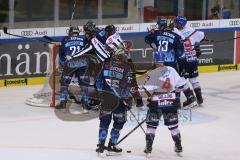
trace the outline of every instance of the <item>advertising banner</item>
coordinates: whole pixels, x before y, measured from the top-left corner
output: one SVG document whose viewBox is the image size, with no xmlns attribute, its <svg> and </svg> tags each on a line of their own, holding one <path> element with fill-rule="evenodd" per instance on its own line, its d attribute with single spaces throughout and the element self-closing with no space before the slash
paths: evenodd
<svg viewBox="0 0 240 160">
<path fill-rule="evenodd" d="M 40 77 L 47 74 L 51 66 L 51 51 L 48 45 L 40 42 L 34 41 L 30 41 L 26 42 L 26 39 L 23 41 L 20 39 L 12 42 L 8 41 L 0 42 L 0 79 L 13 78 Z M 215 32 L 206 32 L 206 38 L 213 41 L 209 42 L 205 42 L 201 44 L 201 48 L 202 54 L 199 59 L 199 64 L 202 66 L 216 65 L 223 64 L 234 64 L 234 31 L 217 31 Z M 147 70 L 153 67 L 153 50 L 144 42 L 144 38 L 147 33 L 145 32 L 139 32 L 137 33 L 122 33 L 123 39 L 131 43 L 132 47 L 130 51 L 130 56 L 131 56 L 137 70 Z M 19 30 L 19 34 L 29 34 L 24 32 Z M 129 26 L 128 30 L 138 26 Z M 45 34 L 45 30 L 43 30 L 42 34 Z"/>
<path fill-rule="evenodd" d="M 47 44 L 36 42 L 18 42 L 14 43 L 1 43 L 0 48 L 0 79 L 10 78 L 27 77 L 36 77 L 45 75 L 49 70 L 50 68 L 50 59 L 49 48 Z"/>
</svg>

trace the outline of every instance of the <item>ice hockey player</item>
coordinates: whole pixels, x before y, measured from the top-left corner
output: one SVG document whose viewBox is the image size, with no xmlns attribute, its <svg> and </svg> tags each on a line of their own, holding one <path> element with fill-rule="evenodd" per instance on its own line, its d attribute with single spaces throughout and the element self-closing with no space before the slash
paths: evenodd
<svg viewBox="0 0 240 160">
<path fill-rule="evenodd" d="M 72 58 L 76 58 L 80 56 L 85 54 L 89 54 L 94 56 L 98 59 L 99 63 L 102 62 L 103 62 L 111 57 L 111 53 L 105 49 L 104 45 L 97 39 L 95 35 L 96 33 L 96 29 L 97 29 L 94 24 L 94 23 L 87 22 L 83 27 L 83 29 L 85 33 L 84 38 L 85 36 L 86 45 L 82 51 L 76 53 Z"/>
<path fill-rule="evenodd" d="M 124 42 L 119 34 L 119 33 L 116 32 L 116 28 L 114 25 L 110 24 L 111 25 L 108 25 L 102 30 L 98 32 L 96 36 L 106 47 L 108 51 L 114 53 L 118 50 L 121 49 L 125 50 L 128 58 L 128 64 L 130 65 L 132 72 L 133 70 L 132 89 L 132 93 L 135 95 L 133 96 L 136 104 L 136 107 L 142 107 L 143 105 L 142 97 L 141 96 L 138 90 L 138 88 L 139 88 L 137 83 L 136 76 L 135 71 L 136 73 L 135 67 L 132 60 L 129 55 L 125 45 Z"/>
<path fill-rule="evenodd" d="M 76 59 L 86 56 L 92 57 L 96 59 L 96 65 L 88 65 L 88 71 L 91 72 L 100 72 L 100 69 L 103 63 L 104 62 L 109 59 L 110 59 L 112 53 L 109 52 L 101 42 L 97 39 L 95 35 L 96 35 L 97 29 L 95 25 L 96 24 L 91 21 L 88 21 L 83 27 L 84 32 L 85 32 L 84 36 L 84 40 L 85 44 L 84 48 L 79 51 L 71 57 L 68 59 Z M 82 99 L 84 105 L 89 111 L 93 105 L 94 107 L 96 103 L 92 96 L 87 94 L 88 92 L 89 94 L 89 89 L 90 87 L 84 87 L 86 88 L 82 88 L 82 92 L 80 93 L 84 93 L 83 97 L 83 101 Z M 96 78 L 96 77 L 97 76 L 91 78 L 97 79 Z M 94 74 L 97 75 L 99 74 L 97 73 Z M 97 67 L 98 67 L 98 69 L 94 68 Z M 91 87 L 92 89 L 93 87 L 93 86 Z"/>
<path fill-rule="evenodd" d="M 117 142 L 120 135 L 120 132 L 124 125 L 126 121 L 126 112 L 130 107 L 129 101 L 131 94 L 131 89 L 132 72 L 130 67 L 127 63 L 127 58 L 124 50 L 118 49 L 113 56 L 111 61 L 107 61 L 104 66 L 96 85 L 99 91 L 103 92 L 102 91 L 110 93 L 116 97 L 119 102 L 118 102 L 116 106 L 111 106 L 112 108 L 110 112 L 104 112 L 104 108 L 100 113 L 99 139 L 96 151 L 100 157 L 103 154 L 104 150 L 108 150 L 108 155 L 112 155 L 121 153 L 122 149 L 117 146 Z M 108 133 L 108 129 L 112 119 L 113 119 L 113 127 L 110 133 L 110 139 L 107 147 L 105 147 L 105 143 Z"/>
<path fill-rule="evenodd" d="M 164 54 L 164 63 L 166 66 L 170 66 L 174 68 L 180 75 L 181 76 L 183 76 L 185 72 L 185 64 L 186 58 L 184 54 L 184 47 L 183 45 L 181 36 L 174 32 L 173 31 L 174 24 L 172 20 L 163 18 L 160 18 L 157 23 L 159 28 L 158 30 L 154 30 L 149 33 L 145 38 L 145 42 L 151 46 L 155 51 L 154 55 L 155 54 Z M 183 107 L 192 107 L 192 105 L 195 105 L 195 98 L 193 94 L 193 91 L 186 85 L 183 91 L 187 99 L 188 103 L 184 102 Z M 180 106 L 180 92 L 176 92 L 178 106 Z"/>
<path fill-rule="evenodd" d="M 155 55 L 155 61 L 157 68 L 151 71 L 147 76 L 146 85 L 153 85 L 158 87 L 152 91 L 148 91 L 150 96 L 148 100 L 149 102 L 148 106 L 149 108 L 147 113 L 146 122 L 147 126 L 146 135 L 146 147 L 144 151 L 148 156 L 152 151 L 154 138 L 155 138 L 155 133 L 160 120 L 163 115 L 164 123 L 167 126 L 171 133 L 172 138 L 175 144 L 175 152 L 182 152 L 181 137 L 180 132 L 178 128 L 178 109 L 175 103 L 176 99 L 175 92 L 178 90 L 182 90 L 187 81 L 181 78 L 174 68 L 164 65 L 165 59 L 164 61 L 165 55 L 161 53 Z"/>
<path fill-rule="evenodd" d="M 69 35 L 63 38 L 62 42 L 61 40 L 61 45 L 59 49 L 59 60 L 61 71 L 62 69 L 61 74 L 60 85 L 61 85 L 60 89 L 60 93 L 59 98 L 60 102 L 56 107 L 56 109 L 66 108 L 66 105 L 69 94 L 68 87 L 72 79 L 73 75 L 74 75 L 79 78 L 78 79 L 80 84 L 80 76 L 85 73 L 84 72 L 85 68 L 83 67 L 77 69 L 72 73 L 70 75 L 63 69 L 65 69 L 64 64 L 65 66 L 66 61 L 70 60 L 72 57 L 73 56 L 83 48 L 84 48 L 85 44 L 84 39 L 79 36 L 80 31 L 78 27 L 75 27 L 73 26 L 69 28 Z"/>
<path fill-rule="evenodd" d="M 201 54 L 199 43 L 205 39 L 205 37 L 204 32 L 199 31 L 195 30 L 189 26 L 187 24 L 187 20 L 185 17 L 181 16 L 177 16 L 175 19 L 175 25 L 177 29 L 181 32 L 185 38 L 184 41 L 184 53 L 186 57 L 186 62 L 185 73 L 184 77 L 189 79 L 190 82 L 194 90 L 197 100 L 198 104 L 202 104 L 203 102 L 202 94 L 200 85 L 198 77 L 199 74 L 198 69 L 198 58 Z"/>
</svg>

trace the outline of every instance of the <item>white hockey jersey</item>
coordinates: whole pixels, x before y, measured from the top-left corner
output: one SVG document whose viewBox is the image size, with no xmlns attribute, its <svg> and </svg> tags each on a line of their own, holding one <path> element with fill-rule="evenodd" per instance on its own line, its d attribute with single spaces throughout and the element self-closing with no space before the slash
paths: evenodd
<svg viewBox="0 0 240 160">
<path fill-rule="evenodd" d="M 191 44 L 192 48 L 196 43 L 200 43 L 204 38 L 205 37 L 204 32 L 200 31 L 198 31 L 187 25 L 181 30 L 180 31 L 184 37 L 186 39 L 183 41 L 188 42 L 190 43 L 186 45 L 188 46 L 186 47 L 190 47 Z"/>
<path fill-rule="evenodd" d="M 194 48 L 196 44 L 201 42 L 204 38 L 205 37 L 204 32 L 200 31 L 198 31 L 187 25 L 181 30 L 179 30 L 184 38 L 183 40 L 184 44 L 184 51 L 186 58 L 187 62 L 191 62 L 196 63 L 197 61 L 197 57 L 196 52 Z"/>
<path fill-rule="evenodd" d="M 167 66 L 163 67 L 165 68 L 157 68 L 153 70 L 148 74 L 146 83 L 145 83 L 147 86 L 152 85 L 154 89 L 148 92 L 152 95 L 151 96 L 150 100 L 154 102 L 158 102 L 158 105 L 161 107 L 171 106 L 173 105 L 172 103 L 176 100 L 175 91 L 180 88 L 186 84 L 186 80 L 180 77 L 179 75 L 174 68 Z"/>
</svg>

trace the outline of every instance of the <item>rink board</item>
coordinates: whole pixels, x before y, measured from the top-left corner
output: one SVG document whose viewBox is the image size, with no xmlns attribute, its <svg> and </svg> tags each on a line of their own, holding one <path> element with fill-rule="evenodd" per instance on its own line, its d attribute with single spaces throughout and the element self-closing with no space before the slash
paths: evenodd
<svg viewBox="0 0 240 160">
<path fill-rule="evenodd" d="M 0 87 L 9 87 L 20 86 L 33 85 L 44 84 L 46 77 L 31 77 L 29 78 L 21 78 L 5 79 L 1 79 L 0 82 Z M 225 65 L 221 65 L 203 66 L 199 66 L 199 72 L 201 73 L 218 72 L 235 71 L 239 71 L 240 69 L 240 64 L 227 64 Z M 141 76 L 140 74 L 139 76 Z"/>
</svg>

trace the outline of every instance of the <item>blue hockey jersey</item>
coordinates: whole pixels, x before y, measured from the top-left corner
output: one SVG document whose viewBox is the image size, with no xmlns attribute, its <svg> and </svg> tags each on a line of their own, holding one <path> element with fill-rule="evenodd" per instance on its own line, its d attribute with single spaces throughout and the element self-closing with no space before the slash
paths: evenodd
<svg viewBox="0 0 240 160">
<path fill-rule="evenodd" d="M 131 69 L 128 63 L 122 63 L 111 61 L 105 63 L 101 73 L 97 80 L 96 85 L 97 89 L 100 90 L 109 91 L 113 93 L 120 98 L 124 98 L 123 99 L 128 97 L 131 95 L 132 79 L 133 78 Z"/>
<path fill-rule="evenodd" d="M 145 38 L 145 42 L 148 44 L 156 51 L 155 54 L 163 54 L 164 56 L 164 62 L 168 64 L 165 65 L 171 64 L 168 66 L 171 66 L 175 68 L 174 64 L 176 64 L 179 59 L 183 59 L 185 58 L 184 53 L 184 48 L 183 43 L 181 37 L 177 34 L 171 31 L 163 31 L 155 30 L 147 35 Z M 171 65 L 172 64 L 174 65 Z"/>
<path fill-rule="evenodd" d="M 77 53 L 81 51 L 84 47 L 85 46 L 85 42 L 83 38 L 79 36 L 66 36 L 66 38 L 65 36 L 61 42 L 61 45 L 59 49 L 59 54 L 60 64 L 63 64 L 65 62 L 67 54 L 69 56 L 73 56 Z"/>
</svg>

